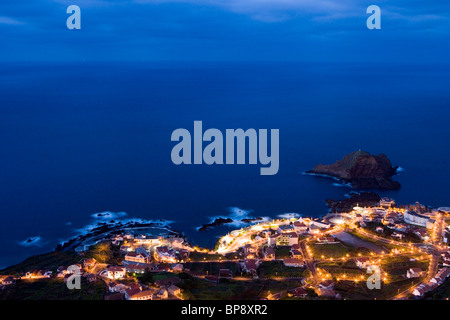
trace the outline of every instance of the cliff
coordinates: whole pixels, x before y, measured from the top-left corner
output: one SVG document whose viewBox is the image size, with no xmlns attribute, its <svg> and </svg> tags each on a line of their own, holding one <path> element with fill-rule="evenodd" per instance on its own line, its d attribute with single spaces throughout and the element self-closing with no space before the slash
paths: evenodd
<svg viewBox="0 0 450 320">
<path fill-rule="evenodd" d="M 312 170 L 307 172 L 307 173 L 324 175 L 336 178 L 345 183 L 349 183 L 352 187 L 360 189 L 388 189 L 395 190 L 401 188 L 401 184 L 391 179 L 396 173 L 398 167 L 393 167 L 389 159 L 384 154 L 374 155 L 364 151 L 356 151 L 344 156 L 343 159 L 333 164 L 327 165 L 319 164 Z"/>
</svg>

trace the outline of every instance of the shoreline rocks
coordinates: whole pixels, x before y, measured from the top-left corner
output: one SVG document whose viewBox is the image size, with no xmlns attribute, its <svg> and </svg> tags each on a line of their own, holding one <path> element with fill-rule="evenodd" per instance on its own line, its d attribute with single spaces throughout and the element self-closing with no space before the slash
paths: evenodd
<svg viewBox="0 0 450 320">
<path fill-rule="evenodd" d="M 234 221 L 230 218 L 217 218 L 211 223 L 202 225 L 198 230 L 199 231 L 206 231 L 215 227 L 230 223 L 231 223 Z"/>
<path fill-rule="evenodd" d="M 352 211 L 355 206 L 366 207 L 374 206 L 378 205 L 381 198 L 378 194 L 371 192 L 367 192 L 355 193 L 351 193 L 349 198 L 344 199 L 340 200 L 330 199 L 324 200 L 330 208 L 330 213 L 348 213 Z"/>
<path fill-rule="evenodd" d="M 212 223 L 202 225 L 198 230 L 200 232 L 209 230 L 215 227 L 221 226 L 227 224 L 232 223 L 235 221 L 233 219 L 229 218 L 224 218 L 220 217 L 215 219 Z M 256 217 L 258 218 L 246 218 L 239 220 L 241 221 L 248 224 L 258 221 L 264 220 L 260 217 Z"/>
</svg>

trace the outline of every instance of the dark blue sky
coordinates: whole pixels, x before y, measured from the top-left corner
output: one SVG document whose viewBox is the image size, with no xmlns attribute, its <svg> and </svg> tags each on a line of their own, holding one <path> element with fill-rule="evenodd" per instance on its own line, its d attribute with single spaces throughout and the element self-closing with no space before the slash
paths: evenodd
<svg viewBox="0 0 450 320">
<path fill-rule="evenodd" d="M 0 61 L 48 61 L 157 60 L 304 61 L 333 61 L 430 62 L 439 63 L 447 62 L 450 55 L 450 2 L 439 0 L 418 1 L 412 0 L 381 1 L 331 0 L 120 0 L 6 0 L 0 2 Z M 80 5 L 82 12 L 82 30 L 67 30 L 66 25 L 66 7 L 71 4 Z M 382 12 L 382 30 L 368 30 L 366 26 L 366 8 L 372 4 L 380 5 Z"/>
</svg>

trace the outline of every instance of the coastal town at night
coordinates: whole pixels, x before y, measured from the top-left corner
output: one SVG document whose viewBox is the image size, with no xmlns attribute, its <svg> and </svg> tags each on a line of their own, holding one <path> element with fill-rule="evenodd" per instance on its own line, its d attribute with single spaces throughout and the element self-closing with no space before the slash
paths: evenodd
<svg viewBox="0 0 450 320">
<path fill-rule="evenodd" d="M 247 227 L 230 231 L 218 240 L 214 249 L 201 248 L 190 244 L 188 239 L 180 232 L 168 229 L 157 236 L 149 235 L 145 228 L 152 229 L 156 226 L 135 225 L 125 228 L 110 227 L 78 239 L 50 253 L 31 257 L 21 263 L 0 271 L 0 299 L 74 299 L 115 300 L 201 300 L 219 299 L 224 300 L 313 300 L 332 299 L 367 300 L 448 299 L 450 295 L 450 251 L 449 242 L 450 207 L 430 208 L 421 204 L 399 205 L 392 199 L 381 197 L 377 204 L 370 193 L 354 194 L 353 199 L 321 218 L 294 217 L 248 223 Z M 68 284 L 78 271 L 81 288 L 70 290 Z M 353 202 L 365 200 L 365 205 Z"/>
<path fill-rule="evenodd" d="M 1 0 L 0 5 L 0 223 L 0 302 L 3 313 L 50 317 L 143 318 L 182 319 L 264 317 L 268 319 L 313 316 L 329 319 L 355 317 L 410 318 L 424 311 L 443 317 L 449 308 L 450 290 L 450 1 L 248 0 Z"/>
</svg>

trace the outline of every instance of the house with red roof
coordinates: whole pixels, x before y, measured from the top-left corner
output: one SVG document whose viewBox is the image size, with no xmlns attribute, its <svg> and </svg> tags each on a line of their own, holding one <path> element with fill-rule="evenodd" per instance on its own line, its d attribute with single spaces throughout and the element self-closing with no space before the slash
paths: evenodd
<svg viewBox="0 0 450 320">
<path fill-rule="evenodd" d="M 326 281 L 322 281 L 319 285 L 320 290 L 321 289 L 325 289 L 332 290 L 334 289 L 335 285 L 334 281 L 330 280 L 324 280 Z"/>
<path fill-rule="evenodd" d="M 297 288 L 289 290 L 288 291 L 288 295 L 292 297 L 299 298 L 306 298 L 308 296 L 308 292 L 302 287 L 297 287 Z"/>
<path fill-rule="evenodd" d="M 286 258 L 288 259 L 283 259 L 283 262 L 286 267 L 303 267 L 304 265 L 304 261 L 302 259 L 292 258 Z"/>
<path fill-rule="evenodd" d="M 430 282 L 433 283 L 435 283 L 441 285 L 450 275 L 450 268 L 446 267 L 443 267 Z"/>
<path fill-rule="evenodd" d="M 359 258 L 355 258 L 355 262 L 357 266 L 361 269 L 366 269 L 371 263 L 369 258 L 367 257 L 357 257 Z"/>
<path fill-rule="evenodd" d="M 258 267 L 260 263 L 259 260 L 252 259 L 248 259 L 241 263 L 241 265 L 243 272 L 244 272 L 252 274 L 256 274 L 257 272 Z"/>
</svg>

